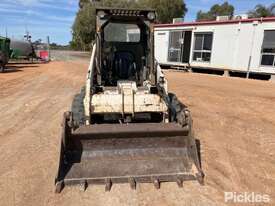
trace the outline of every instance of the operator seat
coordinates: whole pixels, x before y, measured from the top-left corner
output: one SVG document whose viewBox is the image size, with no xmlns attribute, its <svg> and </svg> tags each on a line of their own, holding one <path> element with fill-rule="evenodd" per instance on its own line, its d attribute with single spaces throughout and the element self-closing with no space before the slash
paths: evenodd
<svg viewBox="0 0 275 206">
<path fill-rule="evenodd" d="M 114 58 L 114 72 L 116 76 L 119 80 L 132 80 L 136 81 L 137 79 L 137 73 L 135 60 L 133 54 L 129 52 L 116 52 Z"/>
</svg>

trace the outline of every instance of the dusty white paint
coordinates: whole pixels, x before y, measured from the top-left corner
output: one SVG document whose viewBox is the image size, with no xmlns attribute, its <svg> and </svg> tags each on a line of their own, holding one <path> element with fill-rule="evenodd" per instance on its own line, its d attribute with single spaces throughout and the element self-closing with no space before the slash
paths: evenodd
<svg viewBox="0 0 275 206">
<path fill-rule="evenodd" d="M 134 82 L 122 82 L 118 84 L 118 89 L 108 90 L 107 88 L 104 93 L 98 94 L 93 94 L 91 101 L 91 112 L 96 114 L 97 113 L 112 113 L 127 114 L 131 114 L 147 112 L 166 112 L 168 108 L 164 102 L 159 95 L 149 93 L 149 90 L 144 90 L 142 89 L 138 90 Z"/>
<path fill-rule="evenodd" d="M 90 89 L 92 86 L 92 78 L 95 67 L 95 60 L 96 48 L 96 44 L 94 44 L 93 47 L 92 53 L 89 66 L 87 75 L 86 80 L 85 90 L 84 105 L 85 116 L 88 117 L 90 116 L 90 108 L 91 94 Z M 86 120 L 86 124 L 88 125 L 90 123 L 89 120 Z"/>
<path fill-rule="evenodd" d="M 92 83 L 93 78 L 93 73 L 96 68 L 95 61 L 96 45 L 94 45 L 88 70 L 86 84 L 86 88 L 84 100 L 84 104 L 85 116 L 87 117 L 86 124 L 89 125 L 90 123 L 89 119 L 91 113 L 96 114 L 131 114 L 134 116 L 139 113 L 147 113 L 154 112 L 167 114 L 168 108 L 165 102 L 159 95 L 155 94 L 150 94 L 150 89 L 151 85 L 149 81 L 145 81 L 142 88 L 137 88 L 136 82 L 132 81 L 118 81 L 117 87 L 104 87 L 104 92 L 97 94 L 91 93 Z M 157 70 L 158 85 L 163 88 L 163 92 L 167 94 L 167 81 L 164 76 L 162 72 L 160 67 L 158 65 Z"/>
</svg>

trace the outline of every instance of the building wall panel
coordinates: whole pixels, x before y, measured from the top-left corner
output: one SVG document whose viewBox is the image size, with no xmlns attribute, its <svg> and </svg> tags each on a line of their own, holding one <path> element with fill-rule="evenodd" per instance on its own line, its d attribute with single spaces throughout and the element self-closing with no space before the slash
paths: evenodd
<svg viewBox="0 0 275 206">
<path fill-rule="evenodd" d="M 264 30 L 275 30 L 275 18 L 274 20 L 265 22 L 257 21 L 247 21 L 236 23 L 237 22 L 232 23 L 203 25 L 174 26 L 156 28 L 155 41 L 156 46 L 155 49 L 156 57 L 159 62 L 170 64 L 167 61 L 169 41 L 169 30 L 192 30 L 192 39 L 190 61 L 190 65 L 196 67 L 201 67 L 246 72 L 248 71 L 253 72 L 257 72 L 275 74 L 275 67 L 261 66 L 261 53 L 264 34 Z M 210 62 L 201 62 L 193 61 L 194 33 L 213 32 L 213 40 L 211 60 Z M 159 33 L 166 33 L 163 35 L 156 35 Z"/>
</svg>

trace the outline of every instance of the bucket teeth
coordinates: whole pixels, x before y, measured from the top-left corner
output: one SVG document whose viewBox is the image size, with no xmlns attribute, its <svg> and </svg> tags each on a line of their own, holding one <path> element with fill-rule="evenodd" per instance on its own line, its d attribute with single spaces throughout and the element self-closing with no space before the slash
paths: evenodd
<svg viewBox="0 0 275 206">
<path fill-rule="evenodd" d="M 136 188 L 136 182 L 134 178 L 129 178 L 129 181 L 131 189 L 135 190 Z"/>
<path fill-rule="evenodd" d="M 201 173 L 197 173 L 196 176 L 197 181 L 202 185 L 204 185 L 204 176 L 205 176 L 203 172 L 199 172 Z"/>
<path fill-rule="evenodd" d="M 64 187 L 64 182 L 62 181 L 58 182 L 57 181 L 55 189 L 55 193 L 61 193 L 61 192 Z"/>
<path fill-rule="evenodd" d="M 183 186 L 183 180 L 181 178 L 177 178 L 176 182 L 177 182 L 178 187 L 182 188 Z"/>
<path fill-rule="evenodd" d="M 86 180 L 84 180 L 80 182 L 80 190 L 84 192 L 85 192 L 88 186 L 88 184 Z"/>
<path fill-rule="evenodd" d="M 112 186 L 112 182 L 111 179 L 106 179 L 105 182 L 105 191 L 108 192 L 110 191 Z"/>
<path fill-rule="evenodd" d="M 160 189 L 160 182 L 158 178 L 152 178 L 154 186 L 156 189 Z"/>
</svg>

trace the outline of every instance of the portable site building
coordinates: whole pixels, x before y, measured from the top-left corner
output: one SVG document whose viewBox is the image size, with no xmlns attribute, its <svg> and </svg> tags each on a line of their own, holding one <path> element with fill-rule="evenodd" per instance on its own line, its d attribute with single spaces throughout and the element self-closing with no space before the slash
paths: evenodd
<svg viewBox="0 0 275 206">
<path fill-rule="evenodd" d="M 265 18 L 246 19 L 222 21 L 195 22 L 189 23 L 163 24 L 155 25 L 155 53 L 156 59 L 161 66 L 180 67 L 186 67 L 204 69 L 208 69 L 237 72 L 262 74 L 275 75 L 275 17 Z"/>
</svg>

